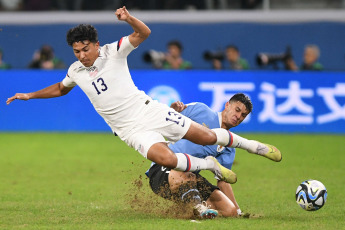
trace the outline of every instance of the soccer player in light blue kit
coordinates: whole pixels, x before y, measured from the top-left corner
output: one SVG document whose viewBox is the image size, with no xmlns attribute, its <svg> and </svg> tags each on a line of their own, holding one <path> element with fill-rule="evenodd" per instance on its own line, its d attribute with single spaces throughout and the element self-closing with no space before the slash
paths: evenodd
<svg viewBox="0 0 345 230">
<path fill-rule="evenodd" d="M 181 172 L 153 164 L 147 173 L 150 179 L 150 185 L 153 191 L 165 198 L 181 202 L 196 204 L 194 207 L 202 218 L 213 218 L 218 215 L 218 210 L 222 216 L 236 216 L 242 213 L 236 201 L 230 184 L 224 182 L 217 178 L 217 187 L 213 185 L 203 177 L 197 173 Z M 241 93 L 236 94 L 226 103 L 225 108 L 222 112 L 213 112 L 207 105 L 198 102 L 185 105 L 181 102 L 175 102 L 171 105 L 176 111 L 209 128 L 223 128 L 227 130 L 240 124 L 252 110 L 252 104 L 249 97 Z M 224 167 L 231 169 L 235 156 L 235 149 L 230 147 L 225 147 L 218 145 L 208 145 L 204 146 L 193 143 L 187 140 L 181 140 L 168 146 L 176 153 L 185 153 L 200 158 L 204 158 L 211 156 L 215 157 Z M 274 161 L 280 162 L 281 158 L 281 154 L 262 155 Z M 201 202 L 206 201 L 206 205 Z"/>
</svg>

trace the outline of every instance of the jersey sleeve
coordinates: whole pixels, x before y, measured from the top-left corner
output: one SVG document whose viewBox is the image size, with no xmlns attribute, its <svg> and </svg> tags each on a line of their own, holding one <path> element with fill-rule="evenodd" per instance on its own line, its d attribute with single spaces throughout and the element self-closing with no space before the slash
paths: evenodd
<svg viewBox="0 0 345 230">
<path fill-rule="evenodd" d="M 130 42 L 128 36 L 124 36 L 126 37 L 123 37 L 119 40 L 113 43 L 107 45 L 106 49 L 106 53 L 108 51 L 110 55 L 116 58 L 124 58 L 128 56 L 135 48 Z"/>
<path fill-rule="evenodd" d="M 75 81 L 72 78 L 73 72 L 72 74 L 72 69 L 73 67 L 71 66 L 68 71 L 68 72 L 62 82 L 62 84 L 66 87 L 73 87 L 77 85 Z"/>
<path fill-rule="evenodd" d="M 180 113 L 190 118 L 195 121 L 197 121 L 196 117 L 197 118 L 199 114 L 205 112 L 205 109 L 209 109 L 208 108 L 205 104 L 198 102 L 192 102 L 194 103 L 185 104 L 188 106 Z"/>
<path fill-rule="evenodd" d="M 65 87 L 72 87 L 76 86 L 76 83 L 70 78 L 68 74 L 66 74 L 66 76 L 63 80 L 62 82 Z"/>
</svg>

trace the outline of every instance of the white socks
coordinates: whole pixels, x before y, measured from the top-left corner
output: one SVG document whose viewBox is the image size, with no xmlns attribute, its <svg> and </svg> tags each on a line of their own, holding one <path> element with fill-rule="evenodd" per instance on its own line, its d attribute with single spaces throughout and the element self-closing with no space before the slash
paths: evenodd
<svg viewBox="0 0 345 230">
<path fill-rule="evenodd" d="M 246 150 L 251 153 L 258 153 L 260 143 L 254 140 L 249 140 L 229 131 L 222 128 L 211 129 L 216 133 L 217 139 L 215 145 L 219 145 L 228 147 L 239 148 Z M 206 170 L 204 169 L 210 170 L 214 170 L 214 161 L 210 160 L 198 158 L 187 154 L 181 153 L 176 153 L 177 161 L 177 165 L 175 170 L 188 172 L 189 171 L 194 172 L 192 171 Z"/>
<path fill-rule="evenodd" d="M 216 134 L 217 138 L 217 142 L 214 144 L 220 144 L 218 145 L 229 147 L 240 148 L 246 150 L 251 153 L 257 153 L 257 149 L 259 144 L 258 142 L 253 140 L 249 140 L 229 131 L 222 128 L 215 128 L 217 129 L 212 129 Z"/>
<path fill-rule="evenodd" d="M 246 150 L 251 153 L 257 153 L 258 146 L 258 142 L 253 140 L 249 140 L 245 138 L 238 136 L 237 134 L 231 133 L 231 134 L 233 138 L 233 142 L 231 146 L 229 147 L 240 148 Z"/>
<path fill-rule="evenodd" d="M 232 144 L 233 140 L 233 138 L 231 136 L 230 131 L 226 130 L 222 128 L 214 128 L 216 129 L 212 129 L 215 133 L 217 137 L 217 143 L 216 141 L 215 145 L 228 146 Z"/>
<path fill-rule="evenodd" d="M 192 171 L 190 172 L 208 169 L 213 169 L 214 167 L 214 162 L 212 161 L 200 158 L 194 157 L 190 155 L 182 153 L 176 153 L 177 161 L 177 165 L 175 169 L 175 170 L 179 171 L 183 171 L 185 172 Z"/>
</svg>

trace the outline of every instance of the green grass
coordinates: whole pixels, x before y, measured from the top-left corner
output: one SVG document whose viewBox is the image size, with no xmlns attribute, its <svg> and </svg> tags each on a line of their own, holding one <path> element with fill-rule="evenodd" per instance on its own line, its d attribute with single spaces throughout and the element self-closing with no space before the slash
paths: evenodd
<svg viewBox="0 0 345 230">
<path fill-rule="evenodd" d="M 150 192 L 144 173 L 151 163 L 111 134 L 31 133 L 0 133 L 0 229 L 344 229 L 345 220 L 345 166 L 344 136 L 328 135 L 274 135 L 242 134 L 242 136 L 276 145 L 283 152 L 283 161 L 278 163 L 238 150 L 233 170 L 238 174 L 238 181 L 233 187 L 237 201 L 243 211 L 255 214 L 260 217 L 247 219 L 220 218 L 193 223 L 189 220 L 175 218 L 165 213 L 171 208 L 170 203 L 161 199 Z M 308 212 L 301 209 L 295 202 L 295 191 L 299 183 L 307 179 L 317 179 L 324 183 L 328 191 L 328 200 L 324 207 L 316 212 Z M 144 185 L 140 188 L 135 182 L 140 182 L 140 174 Z M 207 172 L 203 174 L 213 182 L 212 175 Z"/>
</svg>

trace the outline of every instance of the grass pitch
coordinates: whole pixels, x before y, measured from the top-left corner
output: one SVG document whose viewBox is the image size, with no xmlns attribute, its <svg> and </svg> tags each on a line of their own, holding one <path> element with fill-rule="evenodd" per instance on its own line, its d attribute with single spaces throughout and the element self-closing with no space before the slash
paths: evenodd
<svg viewBox="0 0 345 230">
<path fill-rule="evenodd" d="M 275 145 L 284 153 L 282 162 L 276 163 L 238 149 L 233 170 L 237 173 L 238 181 L 233 187 L 237 201 L 243 211 L 255 214 L 255 218 L 218 218 L 214 220 L 203 220 L 196 222 L 181 218 L 170 203 L 151 193 L 144 173 L 151 163 L 110 133 L 77 134 L 69 133 L 0 133 L 0 229 L 345 229 L 345 195 L 345 166 L 344 136 L 328 135 L 274 135 L 242 134 L 245 138 L 255 139 Z M 323 182 L 328 191 L 328 200 L 323 208 L 315 212 L 304 211 L 295 203 L 295 192 L 298 184 L 307 179 L 315 179 Z M 205 176 L 214 181 L 210 173 L 204 172 Z"/>
</svg>

